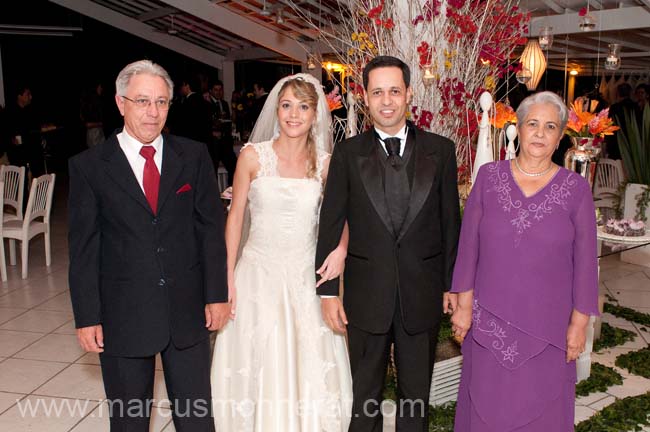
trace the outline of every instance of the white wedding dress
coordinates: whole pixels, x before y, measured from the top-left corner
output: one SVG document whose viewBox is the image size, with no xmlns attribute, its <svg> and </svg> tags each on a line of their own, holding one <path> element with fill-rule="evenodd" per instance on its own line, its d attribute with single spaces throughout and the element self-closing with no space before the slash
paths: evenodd
<svg viewBox="0 0 650 432">
<path fill-rule="evenodd" d="M 237 296 L 236 318 L 219 331 L 216 341 L 211 374 L 214 418 L 217 432 L 347 432 L 350 419 L 352 395 L 351 376 L 345 338 L 332 332 L 323 322 L 319 299 L 315 290 L 315 252 L 319 211 L 323 188 L 320 173 L 326 154 L 318 154 L 317 179 L 282 178 L 277 174 L 277 157 L 270 141 L 250 145 L 257 151 L 261 169 L 251 184 L 248 199 L 251 221 L 249 235 L 235 270 L 235 284 Z"/>
</svg>

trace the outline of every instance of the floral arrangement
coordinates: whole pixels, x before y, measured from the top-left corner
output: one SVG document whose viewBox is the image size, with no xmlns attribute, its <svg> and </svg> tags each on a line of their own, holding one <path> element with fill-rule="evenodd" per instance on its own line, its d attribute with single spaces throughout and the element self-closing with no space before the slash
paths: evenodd
<svg viewBox="0 0 650 432">
<path fill-rule="evenodd" d="M 517 0 L 357 0 L 338 2 L 339 10 L 327 17 L 337 21 L 323 26 L 320 14 L 318 20 L 297 1 L 287 0 L 287 4 L 318 33 L 319 39 L 330 45 L 355 82 L 360 83 L 363 67 L 376 55 L 390 55 L 403 59 L 410 67 L 414 97 L 411 103 L 410 119 L 419 127 L 446 136 L 456 142 L 458 166 L 471 167 L 472 142 L 478 133 L 477 101 L 480 94 L 486 90 L 496 93 L 500 86 L 505 87 L 504 77 L 515 72 L 520 66 L 511 60 L 511 55 L 517 46 L 525 44 L 529 14 L 519 10 Z M 366 109 L 358 104 L 357 109 Z"/>
<path fill-rule="evenodd" d="M 515 112 L 511 106 L 506 104 L 502 102 L 497 102 L 495 105 L 494 115 L 490 118 L 490 122 L 492 126 L 498 129 L 502 129 L 508 124 L 515 124 L 517 120 Z"/>
<path fill-rule="evenodd" d="M 583 98 L 577 98 L 571 105 L 567 127 L 566 134 L 571 137 L 594 138 L 602 139 L 606 135 L 611 135 L 620 128 L 614 125 L 614 121 L 608 117 L 609 113 L 609 108 L 604 109 L 597 113 L 593 113 L 585 108 Z"/>
<path fill-rule="evenodd" d="M 333 111 L 342 107 L 341 96 L 339 93 L 339 86 L 335 85 L 333 90 L 327 94 L 326 93 L 326 98 L 328 105 L 330 111 Z"/>
</svg>

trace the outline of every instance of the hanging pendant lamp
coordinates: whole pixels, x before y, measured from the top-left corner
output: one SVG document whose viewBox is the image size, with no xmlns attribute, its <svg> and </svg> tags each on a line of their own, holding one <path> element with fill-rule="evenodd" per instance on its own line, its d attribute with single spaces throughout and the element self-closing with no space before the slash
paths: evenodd
<svg viewBox="0 0 650 432">
<path fill-rule="evenodd" d="M 531 75 L 530 79 L 526 83 L 527 88 L 531 91 L 535 90 L 546 68 L 547 63 L 543 52 L 537 40 L 535 39 L 529 39 L 520 58 L 521 63 L 524 68 L 530 71 Z"/>
</svg>

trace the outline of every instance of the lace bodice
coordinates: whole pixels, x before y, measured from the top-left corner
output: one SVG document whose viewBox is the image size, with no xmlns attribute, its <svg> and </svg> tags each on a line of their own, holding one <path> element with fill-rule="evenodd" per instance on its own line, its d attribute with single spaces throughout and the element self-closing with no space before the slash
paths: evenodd
<svg viewBox="0 0 650 432">
<path fill-rule="evenodd" d="M 257 176 L 251 184 L 248 197 L 251 223 L 248 239 L 244 247 L 244 253 L 254 253 L 264 255 L 266 259 L 281 260 L 297 256 L 309 256 L 312 260 L 315 246 L 319 211 L 323 189 L 321 175 L 324 161 L 329 155 L 325 153 L 319 154 L 317 160 L 317 172 L 315 178 L 292 178 L 280 177 L 277 170 L 277 156 L 272 146 L 272 140 L 263 143 L 247 144 L 254 148 L 258 156 L 260 167 Z"/>
</svg>

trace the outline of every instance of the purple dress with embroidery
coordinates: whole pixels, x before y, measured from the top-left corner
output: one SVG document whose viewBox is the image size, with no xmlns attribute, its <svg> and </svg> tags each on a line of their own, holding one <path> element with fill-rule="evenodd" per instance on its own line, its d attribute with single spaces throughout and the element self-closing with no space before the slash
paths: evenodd
<svg viewBox="0 0 650 432">
<path fill-rule="evenodd" d="M 510 161 L 499 161 L 482 166 L 465 208 L 457 258 L 451 292 L 474 290 L 474 306 L 472 327 L 463 344 L 463 366 L 455 422 L 455 432 L 564 432 L 573 431 L 576 370 L 575 362 L 566 363 L 566 333 L 573 308 L 587 315 L 598 315 L 598 291 L 595 211 L 589 185 L 582 177 L 561 167 L 547 184 L 532 196 L 526 197 L 513 178 Z"/>
</svg>

